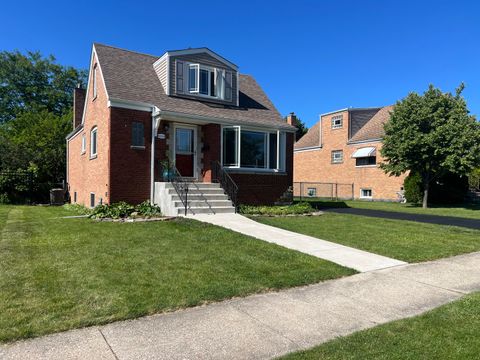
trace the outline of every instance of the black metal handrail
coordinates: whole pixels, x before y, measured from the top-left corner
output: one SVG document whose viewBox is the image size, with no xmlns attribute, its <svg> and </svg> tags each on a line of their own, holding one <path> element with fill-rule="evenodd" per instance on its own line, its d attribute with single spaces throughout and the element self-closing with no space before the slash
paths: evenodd
<svg viewBox="0 0 480 360">
<path fill-rule="evenodd" d="M 212 182 L 218 182 L 225 192 L 229 198 L 231 200 L 236 212 L 238 204 L 237 205 L 238 186 L 231 177 L 224 169 L 221 165 L 219 161 L 212 161 Z"/>
<path fill-rule="evenodd" d="M 189 206 L 188 203 L 188 199 L 189 183 L 183 178 L 178 170 L 174 165 L 170 165 L 171 170 L 173 170 L 174 174 L 169 175 L 169 179 L 173 186 L 181 201 L 184 207 L 185 217 L 187 214 Z M 193 210 L 191 208 L 190 211 L 194 214 Z"/>
</svg>

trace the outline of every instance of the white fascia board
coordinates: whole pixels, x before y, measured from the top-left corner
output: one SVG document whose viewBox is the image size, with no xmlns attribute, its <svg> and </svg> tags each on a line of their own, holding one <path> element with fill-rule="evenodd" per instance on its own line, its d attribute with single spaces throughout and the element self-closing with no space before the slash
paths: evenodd
<svg viewBox="0 0 480 360">
<path fill-rule="evenodd" d="M 295 130 L 284 129 L 273 125 L 271 126 L 267 126 L 263 124 L 254 123 L 248 124 L 239 124 L 237 120 L 222 118 L 212 117 L 200 115 L 190 114 L 170 111 L 160 110 L 160 117 L 165 120 L 175 121 L 189 123 L 202 124 L 213 123 L 223 125 L 230 125 L 246 127 L 250 128 L 254 127 L 265 130 L 270 129 L 280 130 L 286 132 L 294 133 L 297 131 Z"/>
<path fill-rule="evenodd" d="M 201 48 L 189 49 L 181 50 L 167 51 L 163 56 L 167 55 L 168 56 L 173 56 L 192 55 L 202 53 L 206 53 L 213 57 L 219 61 L 232 68 L 237 71 L 238 71 L 238 66 L 219 55 L 214 52 L 211 50 L 205 47 Z"/>
<path fill-rule="evenodd" d="M 102 81 L 107 99 L 109 98 L 108 92 L 106 86 L 105 80 L 103 76 L 103 71 L 102 73 L 101 65 L 96 52 L 95 45 L 93 43 L 92 48 L 89 69 L 87 85 L 86 90 L 85 102 L 82 116 L 82 120 L 81 124 L 83 125 L 85 120 L 85 116 L 87 108 L 87 104 L 89 103 L 89 99 L 88 98 L 90 85 L 91 83 L 92 65 L 94 57 L 97 58 L 97 62 L 100 76 L 101 76 Z M 97 80 L 97 85 L 98 83 L 98 78 Z"/>
<path fill-rule="evenodd" d="M 294 152 L 301 152 L 314 151 L 322 149 L 322 146 L 311 146 L 313 147 L 309 147 L 294 149 Z"/>
<path fill-rule="evenodd" d="M 151 112 L 152 110 L 155 106 L 151 104 L 147 103 L 132 101 L 118 99 L 110 98 L 108 101 L 108 107 L 112 107 L 123 108 L 142 111 Z"/>
<path fill-rule="evenodd" d="M 344 109 L 334 110 L 336 111 L 331 111 L 326 113 L 320 114 L 320 119 L 323 116 L 329 115 L 340 112 L 348 111 L 350 109 L 348 108 L 342 108 Z"/>
</svg>

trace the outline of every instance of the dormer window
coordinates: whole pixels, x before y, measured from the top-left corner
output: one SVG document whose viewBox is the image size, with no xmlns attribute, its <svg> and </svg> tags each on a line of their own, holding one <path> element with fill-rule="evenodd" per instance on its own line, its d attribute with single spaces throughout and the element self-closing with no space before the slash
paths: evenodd
<svg viewBox="0 0 480 360">
<path fill-rule="evenodd" d="M 199 64 L 187 64 L 188 68 L 188 90 L 190 94 L 193 94 L 211 97 L 219 99 L 225 99 L 225 88 L 226 74 L 225 70 L 216 68 L 209 67 Z"/>
</svg>

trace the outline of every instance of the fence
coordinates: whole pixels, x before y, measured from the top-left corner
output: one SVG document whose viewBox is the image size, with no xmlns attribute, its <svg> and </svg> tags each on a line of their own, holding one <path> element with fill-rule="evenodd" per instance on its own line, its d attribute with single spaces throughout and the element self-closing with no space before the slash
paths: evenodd
<svg viewBox="0 0 480 360">
<path fill-rule="evenodd" d="M 336 200 L 354 200 L 354 184 L 336 183 L 308 182 L 293 182 L 293 189 L 294 197 L 297 197 L 301 199 L 308 198 L 314 198 Z"/>
</svg>

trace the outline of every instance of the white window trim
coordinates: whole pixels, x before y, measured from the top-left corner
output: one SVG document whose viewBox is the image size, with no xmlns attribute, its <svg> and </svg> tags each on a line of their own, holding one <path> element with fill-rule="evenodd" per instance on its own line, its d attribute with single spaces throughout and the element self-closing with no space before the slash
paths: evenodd
<svg viewBox="0 0 480 360">
<path fill-rule="evenodd" d="M 334 129 L 338 129 L 343 128 L 343 115 L 336 115 L 331 117 L 331 128 Z M 336 125 L 334 124 L 336 120 L 340 120 L 340 124 Z"/>
<path fill-rule="evenodd" d="M 185 63 L 188 70 L 187 72 L 183 72 L 186 73 L 187 82 L 186 80 L 188 93 L 195 96 L 202 97 L 212 99 L 225 100 L 225 82 L 226 72 L 224 69 L 207 66 L 197 63 Z M 208 87 L 207 94 L 200 93 L 200 70 L 205 70 L 209 72 L 208 79 Z M 190 90 L 190 68 L 196 68 L 196 87 L 194 91 Z M 224 83 L 222 88 L 222 92 L 221 97 L 217 96 L 217 86 L 219 86 L 217 83 L 217 72 L 221 72 L 223 79 Z M 211 74 L 209 73 L 214 73 L 215 94 L 214 96 L 210 95 L 211 93 L 211 85 L 210 80 Z"/>
<path fill-rule="evenodd" d="M 373 197 L 373 192 L 371 188 L 361 188 L 360 191 L 360 199 L 372 199 Z M 371 195 L 369 196 L 365 196 L 363 195 L 363 191 L 370 191 Z"/>
<path fill-rule="evenodd" d="M 343 163 L 344 159 L 343 150 L 332 150 L 331 153 L 331 163 L 334 164 L 339 164 Z M 335 159 L 334 153 L 340 153 L 341 155 L 341 159 L 339 161 Z"/>
<path fill-rule="evenodd" d="M 281 173 L 286 172 L 286 133 L 276 130 L 271 131 L 267 130 L 235 125 L 231 126 L 225 125 L 221 127 L 221 147 L 220 160 L 221 166 L 227 169 L 235 169 L 244 171 Z M 242 130 L 255 132 L 264 133 L 266 138 L 265 147 L 265 167 L 261 168 L 249 167 L 241 167 L 241 136 Z M 223 144 L 224 140 L 223 136 L 225 128 L 233 128 L 237 129 L 237 137 L 236 141 L 237 145 L 237 165 L 233 166 L 223 166 Z M 277 166 L 275 169 L 269 168 L 270 152 L 270 134 L 276 134 L 277 136 L 276 162 Z M 281 136 L 285 137 L 285 144 L 284 149 L 285 155 L 281 162 L 281 148 L 280 150 L 281 142 L 280 138 Z"/>
<path fill-rule="evenodd" d="M 84 134 L 86 133 L 82 134 L 81 141 L 81 153 L 82 155 L 86 153 L 86 134 Z"/>
<path fill-rule="evenodd" d="M 90 158 L 94 158 L 97 157 L 98 151 L 98 129 L 99 128 L 95 127 L 90 131 Z M 93 151 L 92 141 L 94 132 L 96 134 L 95 139 L 95 154 Z"/>
</svg>

